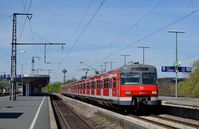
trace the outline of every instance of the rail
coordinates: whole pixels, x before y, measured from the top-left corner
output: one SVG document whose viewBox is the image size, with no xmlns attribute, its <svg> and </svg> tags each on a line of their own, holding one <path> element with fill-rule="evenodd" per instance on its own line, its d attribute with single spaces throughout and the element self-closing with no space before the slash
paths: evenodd
<svg viewBox="0 0 199 129">
<path fill-rule="evenodd" d="M 56 112 L 57 119 L 59 123 L 60 128 L 63 129 L 78 129 L 76 128 L 81 129 L 95 129 L 88 121 L 76 112 L 60 98 L 54 95 L 52 95 L 51 98 L 52 103 L 54 108 L 55 114 Z"/>
<path fill-rule="evenodd" d="M 164 120 L 173 122 L 181 124 L 195 128 L 199 128 L 199 125 L 197 124 L 192 123 L 183 121 L 178 119 L 178 120 L 173 118 L 169 118 L 156 115 L 150 115 L 155 118 Z"/>
<path fill-rule="evenodd" d="M 164 128 L 171 129 L 180 129 L 173 126 L 168 125 L 160 122 L 155 121 L 145 118 L 138 116 L 130 114 L 129 116 L 134 118 L 137 119 L 150 123 L 155 125 L 160 126 Z"/>
</svg>

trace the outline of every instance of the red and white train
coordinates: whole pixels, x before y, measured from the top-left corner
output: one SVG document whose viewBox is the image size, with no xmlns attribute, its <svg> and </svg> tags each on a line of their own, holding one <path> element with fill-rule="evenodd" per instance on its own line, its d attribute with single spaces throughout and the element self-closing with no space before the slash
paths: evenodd
<svg viewBox="0 0 199 129">
<path fill-rule="evenodd" d="M 141 105 L 145 105 L 152 106 L 160 105 L 160 100 L 158 100 L 158 94 L 157 75 L 157 71 L 155 67 L 150 65 L 136 64 L 133 64 L 129 65 L 125 65 L 117 69 L 101 74 L 90 77 L 85 78 L 75 82 L 61 86 L 61 93 L 65 95 L 73 97 L 87 100 L 110 106 L 126 108 L 134 110 L 137 110 Z"/>
</svg>

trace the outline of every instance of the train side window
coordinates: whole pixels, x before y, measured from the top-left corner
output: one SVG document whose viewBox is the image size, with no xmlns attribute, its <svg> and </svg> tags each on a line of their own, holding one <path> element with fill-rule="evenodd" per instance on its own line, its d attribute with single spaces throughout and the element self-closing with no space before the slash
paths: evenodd
<svg viewBox="0 0 199 129">
<path fill-rule="evenodd" d="M 97 88 L 100 88 L 100 83 L 101 83 L 99 79 L 97 82 Z"/>
<path fill-rule="evenodd" d="M 107 80 L 107 88 L 111 87 L 110 86 L 110 82 L 108 78 Z"/>
<path fill-rule="evenodd" d="M 116 78 L 113 78 L 113 88 L 116 88 Z"/>
<path fill-rule="evenodd" d="M 94 81 L 94 88 L 95 90 L 97 86 L 97 82 L 95 81 Z"/>
<path fill-rule="evenodd" d="M 85 83 L 83 83 L 83 88 L 85 91 Z"/>
<path fill-rule="evenodd" d="M 91 89 L 94 89 L 94 81 L 92 81 L 91 84 Z"/>
<path fill-rule="evenodd" d="M 109 81 L 110 80 L 106 79 L 104 81 L 104 88 L 108 88 L 109 86 Z"/>
<path fill-rule="evenodd" d="M 90 89 L 90 83 L 88 81 L 87 86 L 87 88 Z"/>
</svg>

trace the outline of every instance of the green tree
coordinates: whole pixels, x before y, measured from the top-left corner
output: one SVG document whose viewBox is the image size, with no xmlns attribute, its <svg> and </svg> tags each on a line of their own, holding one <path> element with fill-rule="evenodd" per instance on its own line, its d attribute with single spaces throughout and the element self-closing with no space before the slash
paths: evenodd
<svg viewBox="0 0 199 129">
<path fill-rule="evenodd" d="M 52 93 L 53 92 L 57 93 L 60 92 L 60 85 L 63 83 L 59 82 L 54 82 L 56 83 L 51 84 L 53 83 L 49 83 L 48 86 L 48 93 Z"/>
<path fill-rule="evenodd" d="M 192 68 L 192 72 L 188 75 L 188 79 L 187 79 L 184 81 L 179 83 L 179 94 L 180 96 L 191 97 L 199 97 L 199 60 L 198 60 L 194 62 Z"/>
<path fill-rule="evenodd" d="M 66 85 L 67 84 L 77 81 L 77 79 L 76 78 L 72 78 L 72 79 L 66 81 Z"/>
<path fill-rule="evenodd" d="M 53 83 L 49 83 L 47 87 L 48 91 L 48 93 L 53 93 L 53 92 L 57 93 L 61 92 L 60 91 L 61 84 L 62 85 L 64 84 L 60 82 L 57 82 Z M 66 84 L 67 84 L 77 81 L 77 79 L 75 78 L 73 78 L 69 80 L 66 80 Z"/>
<path fill-rule="evenodd" d="M 8 90 L 10 85 L 9 81 L 5 80 L 0 80 L 0 93 L 4 91 L 3 90 L 4 88 L 7 92 Z"/>
<path fill-rule="evenodd" d="M 7 88 L 6 87 L 6 85 L 5 81 L 0 81 L 0 90 L 2 93 L 3 89 Z"/>
</svg>

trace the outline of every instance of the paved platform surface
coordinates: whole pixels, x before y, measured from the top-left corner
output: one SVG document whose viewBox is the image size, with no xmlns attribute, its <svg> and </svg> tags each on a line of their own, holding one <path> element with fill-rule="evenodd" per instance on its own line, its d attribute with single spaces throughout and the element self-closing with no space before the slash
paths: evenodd
<svg viewBox="0 0 199 129">
<path fill-rule="evenodd" d="M 199 98 L 190 98 L 182 97 L 178 97 L 177 101 L 176 102 L 175 97 L 171 97 L 159 96 L 159 99 L 162 100 L 162 104 L 169 104 L 182 105 L 186 106 L 199 107 Z"/>
<path fill-rule="evenodd" d="M 49 104 L 49 100 L 48 96 L 36 96 L 38 97 L 19 96 L 16 101 L 10 101 L 8 96 L 6 97 L 0 97 L 0 129 L 50 129 L 50 121 Z"/>
</svg>

